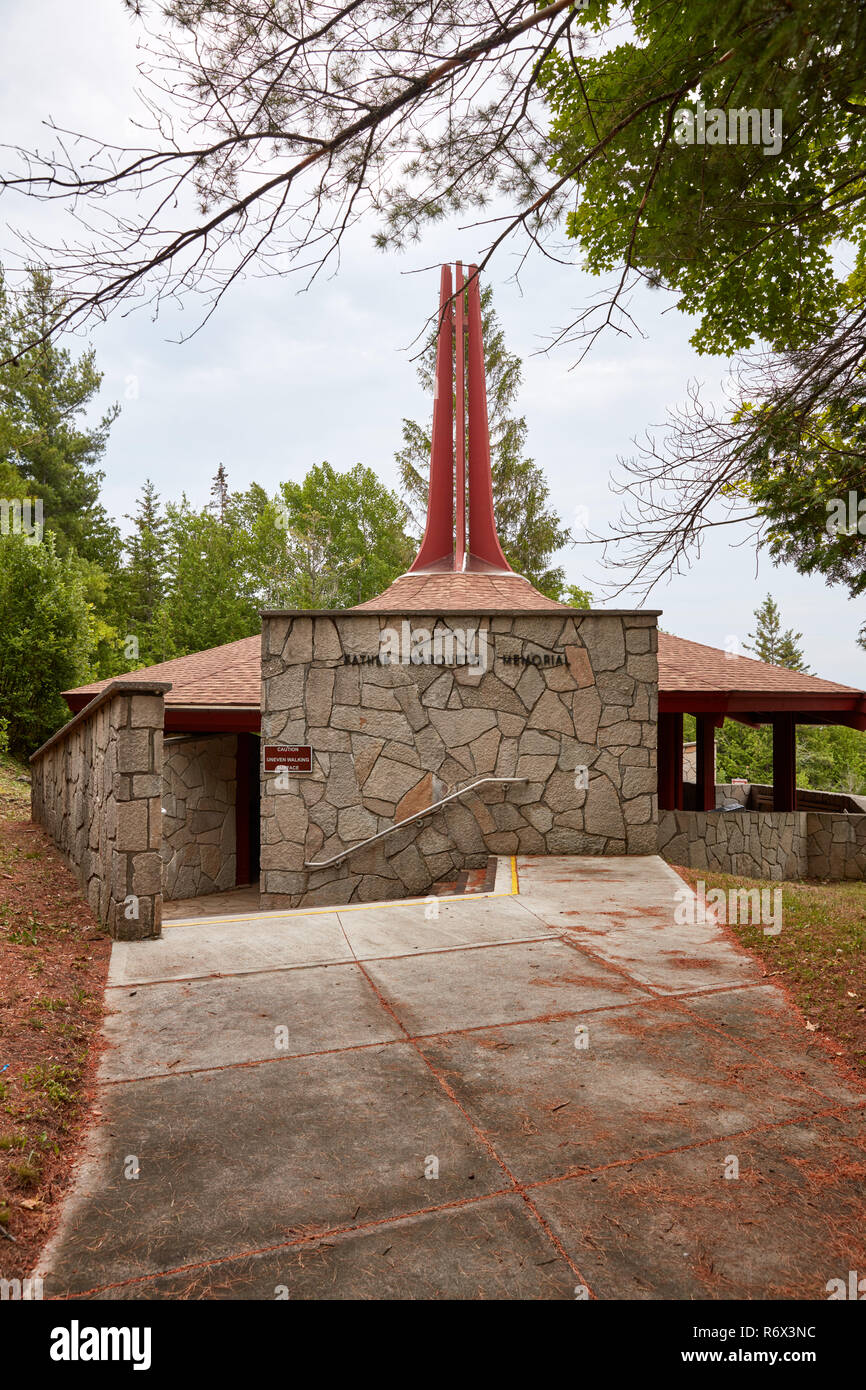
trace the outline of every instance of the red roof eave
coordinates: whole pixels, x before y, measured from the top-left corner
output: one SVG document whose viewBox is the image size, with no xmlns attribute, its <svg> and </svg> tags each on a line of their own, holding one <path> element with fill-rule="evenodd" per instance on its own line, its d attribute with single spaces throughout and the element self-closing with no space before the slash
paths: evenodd
<svg viewBox="0 0 866 1390">
<path fill-rule="evenodd" d="M 866 696 L 858 692 L 846 693 L 767 692 L 706 690 L 667 690 L 659 689 L 659 713 L 717 714 L 730 717 L 747 716 L 770 716 L 774 713 L 790 713 L 804 716 L 802 722 L 819 723 L 825 718 L 827 723 L 844 723 L 861 730 L 866 730 Z"/>
</svg>

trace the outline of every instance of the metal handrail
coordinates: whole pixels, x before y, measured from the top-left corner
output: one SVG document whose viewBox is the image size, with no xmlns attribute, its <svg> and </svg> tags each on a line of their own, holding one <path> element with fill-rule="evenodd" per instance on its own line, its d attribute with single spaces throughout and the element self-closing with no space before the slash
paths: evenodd
<svg viewBox="0 0 866 1390">
<path fill-rule="evenodd" d="M 350 847 L 323 861 L 309 861 L 304 864 L 304 869 L 315 869 L 327 867 L 338 862 L 370 844 L 380 840 L 411 823 L 436 812 L 449 802 L 480 786 L 490 783 L 525 783 L 529 781 L 529 777 L 505 777 L 485 776 L 448 794 L 440 800 Z"/>
</svg>

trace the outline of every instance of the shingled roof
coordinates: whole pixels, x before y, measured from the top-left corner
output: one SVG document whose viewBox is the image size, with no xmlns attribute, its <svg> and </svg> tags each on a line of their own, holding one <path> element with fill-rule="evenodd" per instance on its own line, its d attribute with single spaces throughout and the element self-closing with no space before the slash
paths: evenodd
<svg viewBox="0 0 866 1390">
<path fill-rule="evenodd" d="M 505 610 L 534 611 L 565 608 L 566 606 L 542 594 L 524 577 L 512 572 L 463 572 L 424 572 L 406 573 L 393 582 L 383 593 L 357 606 L 353 611 L 364 610 L 380 612 L 465 612 Z"/>
<path fill-rule="evenodd" d="M 779 692 L 802 694 L 862 694 L 855 688 L 752 658 L 734 654 L 696 642 L 659 632 L 659 688 L 671 691 Z"/>
<path fill-rule="evenodd" d="M 866 714 L 866 695 L 856 688 L 769 664 L 660 632 L 658 639 L 660 709 L 674 710 L 758 713 L 781 709 L 802 709 L 813 717 L 823 712 L 831 723 L 833 713 Z M 258 711 L 260 707 L 261 662 L 261 638 L 257 635 L 128 673 L 130 681 L 153 680 L 170 682 L 172 687 L 165 697 L 168 712 L 190 711 L 185 725 L 193 728 L 197 711 Z M 413 575 L 412 601 L 408 590 L 401 590 L 401 603 L 392 607 L 383 602 L 402 581 L 398 581 L 383 595 L 350 611 L 410 612 L 439 611 L 515 610 L 526 606 L 514 603 L 510 584 L 526 584 L 516 576 L 450 575 L 440 577 L 461 587 L 453 590 L 450 603 L 434 603 L 427 587 L 437 576 Z M 63 692 L 73 712 L 81 709 L 110 682 L 106 679 Z M 506 586 L 506 592 L 496 591 L 498 602 L 480 603 L 481 598 L 491 599 L 490 591 L 480 594 L 477 585 L 480 580 Z M 565 606 L 546 599 L 544 607 L 563 610 Z M 460 581 L 465 578 L 473 582 L 468 590 Z M 180 727 L 176 714 L 170 724 Z"/>
<path fill-rule="evenodd" d="M 172 688 L 165 697 L 167 705 L 215 709 L 228 707 L 259 709 L 261 700 L 261 636 L 257 635 L 130 672 L 128 677 L 121 676 L 91 683 L 63 692 L 63 696 L 74 711 L 80 709 L 112 680 L 154 680 L 170 682 Z"/>
<path fill-rule="evenodd" d="M 772 712 L 794 714 L 799 722 L 847 723 L 859 728 L 866 728 L 866 694 L 857 688 L 761 661 L 660 632 L 658 639 L 660 713 L 681 713 L 726 715 L 758 722 Z"/>
</svg>

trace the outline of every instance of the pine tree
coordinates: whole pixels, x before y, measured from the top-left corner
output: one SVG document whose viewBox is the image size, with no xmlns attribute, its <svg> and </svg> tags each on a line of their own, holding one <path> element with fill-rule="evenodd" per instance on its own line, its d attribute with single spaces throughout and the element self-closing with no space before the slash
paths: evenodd
<svg viewBox="0 0 866 1390">
<path fill-rule="evenodd" d="M 129 636 L 136 638 L 138 645 L 138 659 L 141 664 L 149 665 L 165 659 L 167 655 L 164 630 L 160 621 L 167 585 L 168 554 L 167 523 L 158 494 L 151 480 L 147 479 L 142 489 L 134 515 L 127 515 L 134 528 L 124 546 L 128 559 L 124 575 L 125 615 Z"/>
<path fill-rule="evenodd" d="M 756 631 L 749 634 L 749 641 L 744 643 L 745 648 L 763 662 L 807 673 L 809 669 L 806 665 L 801 647 L 802 633 L 795 633 L 792 629 L 782 630 L 780 612 L 772 596 L 768 594 L 763 603 L 753 614 L 756 620 Z"/>
<path fill-rule="evenodd" d="M 566 584 L 558 598 L 571 607 L 588 609 L 592 607 L 593 597 L 590 591 L 576 584 Z"/>
<path fill-rule="evenodd" d="M 571 540 L 570 533 L 550 504 L 549 486 L 540 467 L 524 455 L 527 431 L 525 418 L 511 415 L 523 375 L 520 359 L 506 348 L 504 334 L 493 305 L 490 285 L 481 291 L 482 326 L 489 415 L 494 509 L 500 542 L 510 565 L 543 592 L 557 599 L 562 598 L 566 575 L 562 567 L 550 567 L 551 557 Z M 403 448 L 396 454 L 402 488 L 419 537 L 422 531 L 428 495 L 431 428 L 403 419 Z M 432 393 L 435 381 L 435 332 L 427 343 L 416 373 L 425 391 Z"/>
<path fill-rule="evenodd" d="M 59 347 L 50 336 L 63 311 L 63 301 L 54 288 L 50 272 L 34 266 L 29 273 L 29 282 L 15 303 L 7 292 L 0 269 L 0 460 L 18 474 L 28 494 L 42 499 L 45 530 L 54 533 L 60 554 L 72 548 L 107 572 L 115 573 L 120 561 L 120 534 L 98 499 L 103 475 L 97 466 L 105 450 L 110 427 L 120 410 L 114 404 L 95 426 L 86 427 L 79 418 L 89 408 L 100 387 L 103 375 L 96 369 L 93 348 L 74 359 L 68 349 Z"/>
<path fill-rule="evenodd" d="M 41 544 L 30 544 L 19 535 L 0 535 L 0 683 L 0 723 L 5 725 L 10 749 L 19 757 L 30 753 L 69 717 L 69 711 L 59 692 L 93 678 L 92 662 L 97 636 L 92 607 L 85 594 L 81 560 L 72 550 L 60 556 L 53 533 L 48 532 Z"/>
<path fill-rule="evenodd" d="M 221 522 L 225 520 L 229 496 L 229 492 L 227 472 L 222 462 L 220 462 L 212 483 L 210 491 L 211 498 L 210 509 Z"/>
</svg>

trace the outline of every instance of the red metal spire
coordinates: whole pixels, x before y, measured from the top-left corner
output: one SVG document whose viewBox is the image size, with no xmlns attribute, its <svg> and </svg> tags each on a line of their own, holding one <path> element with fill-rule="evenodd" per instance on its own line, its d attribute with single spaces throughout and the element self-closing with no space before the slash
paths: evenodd
<svg viewBox="0 0 866 1390">
<path fill-rule="evenodd" d="M 423 541 L 409 572 L 456 571 L 512 572 L 499 543 L 494 516 L 478 268 L 470 265 L 468 283 L 464 283 L 462 263 L 457 263 L 454 294 L 450 266 L 442 266 L 427 520 Z"/>
</svg>

